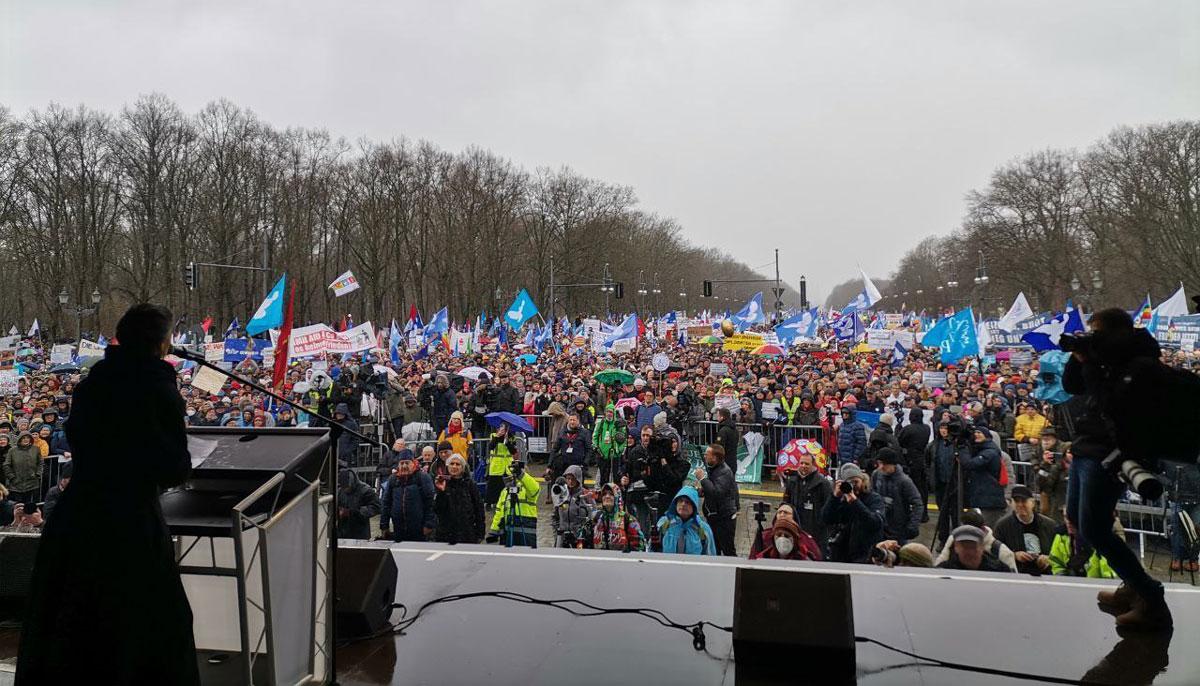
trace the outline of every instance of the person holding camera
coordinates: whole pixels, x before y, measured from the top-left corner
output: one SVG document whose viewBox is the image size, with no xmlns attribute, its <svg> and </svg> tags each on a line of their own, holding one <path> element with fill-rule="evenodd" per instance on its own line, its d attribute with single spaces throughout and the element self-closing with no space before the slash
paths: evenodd
<svg viewBox="0 0 1200 686">
<path fill-rule="evenodd" d="M 918 489 L 899 464 L 899 454 L 891 448 L 885 447 L 876 452 L 878 467 L 871 475 L 872 490 L 884 499 L 886 510 L 886 518 L 883 535 L 887 539 L 896 540 L 901 546 L 918 536 L 922 512 L 920 494 Z"/>
<path fill-rule="evenodd" d="M 741 438 L 740 432 L 734 421 L 732 413 L 729 408 L 723 407 L 717 409 L 718 426 L 717 428 L 716 443 L 720 445 L 724 451 L 726 463 L 732 471 L 736 474 L 737 464 L 737 452 Z"/>
<path fill-rule="evenodd" d="M 488 542 L 501 542 L 507 545 L 537 547 L 537 499 L 540 492 L 540 485 L 524 468 L 524 462 L 514 459 L 509 466 L 486 540 Z"/>
<path fill-rule="evenodd" d="M 1064 512 L 1069 471 L 1072 458 L 1068 445 L 1058 441 L 1055 429 L 1048 426 L 1042 433 L 1040 462 L 1037 466 L 1035 481 L 1039 494 L 1039 509 L 1042 514 L 1050 517 L 1060 524 L 1064 522 Z"/>
<path fill-rule="evenodd" d="M 854 462 L 841 465 L 839 478 L 834 487 L 834 497 L 827 502 L 822 512 L 822 518 L 826 525 L 832 527 L 834 532 L 828 546 L 831 561 L 866 564 L 870 562 L 871 549 L 882 539 L 886 518 L 884 500 L 870 489 L 870 479 Z"/>
<path fill-rule="evenodd" d="M 921 523 L 929 520 L 927 505 L 928 499 L 928 480 L 925 456 L 927 447 L 931 444 L 931 427 L 924 423 L 924 410 L 919 407 L 911 407 L 908 414 L 909 423 L 902 428 L 896 437 L 902 449 L 903 464 L 905 472 L 917 487 L 921 497 Z"/>
<path fill-rule="evenodd" d="M 551 488 L 555 514 L 556 539 L 557 547 L 571 548 L 581 546 L 582 542 L 579 535 L 589 521 L 595 506 L 591 491 L 584 489 L 582 469 L 577 464 L 567 467 L 562 477 L 555 481 Z"/>
<path fill-rule="evenodd" d="M 725 462 L 724 450 L 719 444 L 713 443 L 708 446 L 704 455 L 704 460 L 707 470 L 698 468 L 694 471 L 694 478 L 699 482 L 703 496 L 703 512 L 712 529 L 719 556 L 736 556 L 734 537 L 736 526 L 736 518 L 739 508 L 739 491 L 733 473 Z"/>
<path fill-rule="evenodd" d="M 557 475 L 565 474 L 565 469 L 573 465 L 579 466 L 581 470 L 585 469 L 592 452 L 591 434 L 582 427 L 579 415 L 573 413 L 567 417 L 567 424 L 555 441 L 552 448 L 547 481 Z"/>
<path fill-rule="evenodd" d="M 932 552 L 923 544 L 916 542 L 910 542 L 902 545 L 899 541 L 889 539 L 877 543 L 871 554 L 871 560 L 873 564 L 887 568 L 898 567 L 932 568 L 934 565 Z"/>
<path fill-rule="evenodd" d="M 514 460 L 523 460 L 525 452 L 525 442 L 515 434 L 511 432 L 507 424 L 501 424 L 491 435 L 489 441 L 488 466 L 485 502 L 488 507 L 494 506 L 500 496 L 503 489 L 505 477 L 509 474 L 511 465 Z"/>
<path fill-rule="evenodd" d="M 947 558 L 935 566 L 940 569 L 983 571 L 1005 573 L 1012 573 L 1011 569 L 994 556 L 992 552 L 985 546 L 985 532 L 979 528 L 968 524 L 964 524 L 954 529 L 951 535 L 953 542 L 946 547 L 951 551 Z"/>
<path fill-rule="evenodd" d="M 1106 559 L 1123 582 L 1115 591 L 1100 591 L 1097 601 L 1118 614 L 1116 624 L 1123 627 L 1160 628 L 1171 627 L 1173 620 L 1165 599 L 1163 585 L 1148 574 L 1133 551 L 1112 529 L 1115 508 L 1126 487 L 1112 470 L 1102 463 L 1119 447 L 1118 433 L 1127 439 L 1119 445 L 1122 451 L 1137 445 L 1138 439 L 1131 436 L 1134 432 L 1147 430 L 1146 426 L 1128 426 L 1132 419 L 1121 406 L 1121 387 L 1127 386 L 1141 374 L 1153 374 L 1161 353 L 1157 341 L 1144 329 L 1134 328 L 1131 316 L 1119 307 L 1095 312 L 1089 321 L 1090 337 L 1060 339 L 1060 345 L 1072 353 L 1064 368 L 1062 383 L 1065 391 L 1087 398 L 1074 423 L 1073 460 L 1068 478 L 1067 516 L 1087 543 Z M 1173 426 L 1168 431 L 1195 431 L 1195 427 Z M 1131 398 L 1130 402 L 1146 402 L 1145 398 Z M 1184 402 L 1194 402 L 1195 398 L 1184 398 Z M 1128 455 L 1125 459 L 1132 459 L 1141 455 Z"/>
<path fill-rule="evenodd" d="M 824 545 L 828 539 L 827 529 L 821 515 L 827 502 L 832 498 L 833 490 L 831 482 L 816 468 L 814 456 L 802 452 L 798 457 L 795 469 L 786 469 L 784 473 L 784 502 L 791 506 L 795 521 L 802 530 L 808 532 L 818 543 L 824 553 Z"/>
</svg>

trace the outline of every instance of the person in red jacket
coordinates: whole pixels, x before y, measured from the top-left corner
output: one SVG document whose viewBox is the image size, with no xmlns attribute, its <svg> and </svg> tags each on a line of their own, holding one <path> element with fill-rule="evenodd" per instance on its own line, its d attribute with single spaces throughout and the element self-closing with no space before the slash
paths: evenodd
<svg viewBox="0 0 1200 686">
<path fill-rule="evenodd" d="M 819 547 L 811 536 L 802 530 L 791 519 L 777 518 L 772 528 L 770 541 L 760 549 L 751 552 L 750 559 L 778 559 L 819 561 L 822 559 Z"/>
</svg>

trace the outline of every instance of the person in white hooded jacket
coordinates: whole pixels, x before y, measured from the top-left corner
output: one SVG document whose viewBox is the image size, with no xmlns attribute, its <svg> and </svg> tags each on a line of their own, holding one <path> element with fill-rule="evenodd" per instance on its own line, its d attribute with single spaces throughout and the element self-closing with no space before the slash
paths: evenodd
<svg viewBox="0 0 1200 686">
<path fill-rule="evenodd" d="M 985 535 L 982 545 L 983 550 L 992 552 L 997 559 L 1015 573 L 1017 569 L 1015 554 L 1008 546 L 996 540 L 992 530 L 985 525 L 982 515 L 973 509 L 963 513 L 961 520 L 963 525 L 969 525 L 977 527 L 983 531 Z M 948 560 L 953 549 L 954 538 L 951 534 L 932 565 L 936 567 Z"/>
</svg>

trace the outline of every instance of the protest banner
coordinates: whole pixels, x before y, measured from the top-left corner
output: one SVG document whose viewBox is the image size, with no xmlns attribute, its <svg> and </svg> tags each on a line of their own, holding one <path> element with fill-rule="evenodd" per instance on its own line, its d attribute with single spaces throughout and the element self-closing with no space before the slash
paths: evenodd
<svg viewBox="0 0 1200 686">
<path fill-rule="evenodd" d="M 14 351 L 18 348 L 20 341 L 19 335 L 7 335 L 9 336 L 0 337 L 0 351 Z"/>
<path fill-rule="evenodd" d="M 895 330 L 893 340 L 898 343 L 906 350 L 912 350 L 915 343 L 915 335 L 912 331 L 902 330 Z"/>
<path fill-rule="evenodd" d="M 892 349 L 894 341 L 894 331 L 887 329 L 868 329 L 866 332 L 866 339 L 865 343 L 867 347 L 873 350 L 888 350 Z"/>
<path fill-rule="evenodd" d="M 264 342 L 260 341 L 251 342 L 252 339 L 227 339 L 222 343 L 223 349 L 223 361 L 230 362 L 236 364 L 244 361 L 248 359 L 256 361 L 261 361 L 262 357 L 262 348 L 266 347 Z"/>
<path fill-rule="evenodd" d="M 725 338 L 722 345 L 722 350 L 729 351 L 751 351 L 759 347 L 765 343 L 764 338 L 761 334 L 751 333 L 738 333 Z"/>
<path fill-rule="evenodd" d="M 5 396 L 17 394 L 19 391 L 19 373 L 14 369 L 0 369 L 0 394 Z"/>
<path fill-rule="evenodd" d="M 214 363 L 224 361 L 224 342 L 211 342 L 204 345 L 204 358 L 207 362 Z"/>
<path fill-rule="evenodd" d="M 899 313 L 886 313 L 884 316 L 884 324 L 886 329 L 898 329 L 902 327 L 903 321 L 903 315 Z"/>
<path fill-rule="evenodd" d="M 359 352 L 372 349 L 376 346 L 375 330 L 369 321 L 340 333 L 325 324 L 318 324 L 292 329 L 289 348 L 289 359 L 299 358 L 328 353 L 338 354 Z"/>
<path fill-rule="evenodd" d="M 1032 364 L 1033 360 L 1033 354 L 1031 350 L 1014 350 L 1010 352 L 1009 359 L 1010 363 L 1015 366 L 1026 366 Z"/>
<path fill-rule="evenodd" d="M 728 364 L 722 363 L 711 363 L 709 369 L 709 373 L 714 376 L 725 376 L 728 374 L 729 370 Z"/>
<path fill-rule="evenodd" d="M 926 370 L 921 372 L 922 380 L 922 385 L 928 388 L 942 388 L 946 386 L 947 380 L 947 373 L 943 371 L 934 371 Z"/>
<path fill-rule="evenodd" d="M 74 346 L 67 344 L 55 344 L 51 350 L 50 361 L 51 364 L 68 364 L 72 362 L 73 356 Z"/>
<path fill-rule="evenodd" d="M 712 335 L 713 331 L 712 327 L 709 325 L 694 325 L 686 327 L 687 336 L 689 340 L 698 340 L 706 336 Z"/>
<path fill-rule="evenodd" d="M 78 346 L 78 356 L 82 359 L 86 358 L 103 357 L 105 353 L 105 347 L 96 342 L 85 339 L 80 339 Z"/>
<path fill-rule="evenodd" d="M 612 354 L 626 354 L 632 352 L 636 344 L 636 340 L 632 338 L 613 341 L 609 349 Z"/>
<path fill-rule="evenodd" d="M 0 369 L 11 369 L 15 367 L 15 351 L 0 351 Z"/>
</svg>

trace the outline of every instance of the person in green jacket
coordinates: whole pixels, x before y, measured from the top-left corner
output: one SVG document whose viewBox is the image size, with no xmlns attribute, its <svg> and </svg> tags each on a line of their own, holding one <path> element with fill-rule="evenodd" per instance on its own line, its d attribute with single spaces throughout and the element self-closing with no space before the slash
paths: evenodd
<svg viewBox="0 0 1200 686">
<path fill-rule="evenodd" d="M 606 406 L 603 418 L 597 422 L 593 431 L 592 440 L 593 447 L 598 456 L 599 468 L 599 478 L 597 483 L 606 484 L 620 476 L 616 463 L 624 451 L 626 440 L 626 425 L 615 418 L 615 406 L 611 403 Z"/>
<path fill-rule="evenodd" d="M 42 472 L 42 456 L 33 442 L 33 436 L 27 430 L 19 434 L 16 446 L 11 446 L 5 455 L 2 467 L 3 480 L 9 490 L 9 499 L 16 503 L 35 500 L 39 494 Z"/>
<path fill-rule="evenodd" d="M 487 537 L 487 542 L 499 542 L 507 546 L 527 546 L 533 548 L 537 548 L 537 498 L 540 491 L 539 482 L 523 469 L 519 469 L 519 475 L 514 475 L 513 465 L 522 463 L 517 462 L 509 466 L 509 472 L 504 478 L 504 487 L 499 498 Z M 510 489 L 516 487 L 516 499 L 510 507 Z"/>
<path fill-rule="evenodd" d="M 1049 556 L 1052 574 L 1061 575 L 1109 579 L 1117 577 L 1105 558 L 1101 556 L 1089 545 L 1076 535 L 1073 525 L 1068 521 L 1056 530 Z"/>
</svg>

